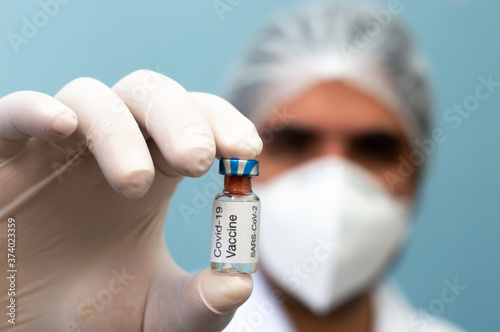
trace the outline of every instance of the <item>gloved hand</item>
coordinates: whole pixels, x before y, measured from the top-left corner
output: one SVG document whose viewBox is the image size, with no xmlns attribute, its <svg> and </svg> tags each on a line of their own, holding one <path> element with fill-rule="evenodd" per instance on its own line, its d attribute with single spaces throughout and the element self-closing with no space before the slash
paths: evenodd
<svg viewBox="0 0 500 332">
<path fill-rule="evenodd" d="M 172 194 L 183 176 L 198 177 L 207 172 L 216 157 L 255 158 L 261 151 L 262 143 L 252 123 L 220 97 L 202 93 L 188 93 L 176 82 L 160 74 L 148 71 L 137 71 L 124 78 L 111 89 L 92 78 L 79 78 L 69 83 L 53 98 L 37 92 L 17 92 L 0 99 L 0 262 L 2 277 L 0 281 L 0 331 L 127 331 L 221 331 L 230 320 L 236 308 L 248 298 L 252 289 L 252 278 L 248 275 L 217 274 L 207 269 L 193 276 L 176 265 L 169 254 L 163 235 L 163 224 Z M 4 276 L 7 269 L 7 223 L 11 216 L 15 221 L 16 315 L 15 326 L 7 322 L 6 307 L 10 302 L 7 293 L 10 283 Z"/>
</svg>

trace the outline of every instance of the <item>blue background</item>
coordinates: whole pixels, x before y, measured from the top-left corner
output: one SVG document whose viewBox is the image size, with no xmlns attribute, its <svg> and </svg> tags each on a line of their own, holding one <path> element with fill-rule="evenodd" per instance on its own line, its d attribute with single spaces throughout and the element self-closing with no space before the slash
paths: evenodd
<svg viewBox="0 0 500 332">
<path fill-rule="evenodd" d="M 500 82 L 500 2 L 483 0 L 402 0 L 403 11 L 401 15 L 411 27 L 419 44 L 426 50 L 433 72 L 438 101 L 436 125 L 446 131 L 449 139 L 440 146 L 430 167 L 430 174 L 422 193 L 421 208 L 416 218 L 409 246 L 402 260 L 393 273 L 416 307 L 428 308 L 439 299 L 446 280 L 457 280 L 468 288 L 452 303 L 446 305 L 441 315 L 472 331 L 498 331 L 500 324 L 500 201 L 500 91 L 496 91 L 456 130 L 442 118 L 445 111 L 474 93 L 478 77 L 491 75 Z M 220 19 L 211 0 L 158 1 L 85 1 L 67 0 L 54 17 L 15 52 L 8 38 L 9 33 L 21 34 L 23 16 L 30 20 L 42 9 L 37 1 L 1 1 L 0 9 L 0 95 L 27 89 L 54 94 L 67 82 L 79 76 L 91 76 L 111 85 L 129 72 L 141 68 L 153 69 L 171 76 L 188 89 L 219 93 L 220 84 L 229 64 L 235 59 L 248 37 L 272 12 L 298 1 L 274 0 L 243 1 Z M 171 206 L 165 232 L 173 257 L 186 269 L 194 271 L 207 267 L 209 256 L 211 200 L 220 182 L 215 176 L 195 180 L 189 179 L 182 183 Z M 189 218 L 181 216 L 181 208 L 187 206 L 196 207 L 197 213 Z M 193 203 L 195 189 L 201 192 Z"/>
</svg>

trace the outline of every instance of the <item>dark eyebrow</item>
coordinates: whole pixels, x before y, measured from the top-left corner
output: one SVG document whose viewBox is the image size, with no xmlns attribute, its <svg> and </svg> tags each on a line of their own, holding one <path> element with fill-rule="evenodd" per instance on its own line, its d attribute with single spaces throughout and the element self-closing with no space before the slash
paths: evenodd
<svg viewBox="0 0 500 332">
<path fill-rule="evenodd" d="M 372 130 L 368 130 L 364 132 L 360 132 L 352 135 L 351 137 L 354 138 L 391 138 L 399 140 L 403 140 L 404 138 L 398 133 L 394 131 L 386 129 L 374 129 Z"/>
<path fill-rule="evenodd" d="M 315 130 L 293 126 L 288 126 L 283 129 L 279 131 L 278 130 L 275 134 L 280 136 L 283 137 L 287 137 L 297 139 L 302 139 L 306 140 L 315 138 L 319 135 L 318 134 Z"/>
</svg>

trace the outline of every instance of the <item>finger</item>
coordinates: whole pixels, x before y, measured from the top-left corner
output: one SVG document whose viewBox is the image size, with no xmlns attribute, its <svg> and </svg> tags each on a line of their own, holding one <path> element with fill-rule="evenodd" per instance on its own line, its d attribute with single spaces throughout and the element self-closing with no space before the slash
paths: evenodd
<svg viewBox="0 0 500 332">
<path fill-rule="evenodd" d="M 198 177 L 206 173 L 212 164 L 215 157 L 215 143 L 211 127 L 204 115 L 183 87 L 173 80 L 163 75 L 148 70 L 141 70 L 128 75 L 116 84 L 113 89 L 124 101 L 134 115 L 137 121 L 153 139 L 161 152 L 162 156 L 166 161 L 163 165 L 155 159 L 158 167 L 167 175 L 176 175 L 180 174 L 185 176 Z"/>
<path fill-rule="evenodd" d="M 154 166 L 144 138 L 134 118 L 121 99 L 109 88 L 99 81 L 89 78 L 80 78 L 68 83 L 55 97 L 74 110 L 79 119 L 76 138 L 85 142 L 95 157 L 104 175 L 112 187 L 118 192 L 129 198 L 141 198 L 147 191 L 154 180 Z"/>
<path fill-rule="evenodd" d="M 145 327 L 155 331 L 221 331 L 229 323 L 237 308 L 243 304 L 251 295 L 253 284 L 251 274 L 234 274 L 218 273 L 205 269 L 190 279 L 182 289 L 180 295 L 172 299 L 167 296 L 173 287 L 171 283 L 163 284 L 164 289 L 154 293 L 158 297 L 163 297 L 163 299 L 155 299 L 150 302 L 156 304 L 155 308 L 151 307 L 146 316 Z M 159 326 L 166 327 L 169 329 L 163 329 Z"/>
<path fill-rule="evenodd" d="M 65 105 L 53 98 L 42 93 L 29 91 L 20 91 L 8 95 L 0 99 L 0 159 L 8 158 L 14 155 L 22 149 L 30 137 L 34 137 L 48 141 L 55 141 L 63 139 L 73 133 L 77 126 L 77 117 L 75 113 Z"/>
<path fill-rule="evenodd" d="M 206 306 L 210 311 L 219 315 L 226 315 L 231 314 L 248 299 L 251 294 L 253 287 L 253 281 L 250 274 L 239 274 L 217 273 L 207 268 L 196 275 L 187 287 L 184 296 L 186 300 L 184 304 L 185 307 L 191 306 L 190 300 L 195 299 L 195 303 L 201 301 L 200 310 L 203 311 Z"/>
<path fill-rule="evenodd" d="M 209 269 L 205 269 L 196 275 L 187 285 L 184 291 L 181 302 L 181 319 L 187 327 L 187 331 L 220 331 L 229 323 L 237 308 L 243 304 L 250 296 L 253 288 L 253 283 L 251 275 L 247 274 L 234 274 L 218 273 L 214 272 Z"/>
<path fill-rule="evenodd" d="M 208 93 L 190 92 L 190 94 L 198 106 L 203 111 L 211 126 L 215 137 L 218 158 L 231 158 L 254 159 L 261 153 L 263 144 L 253 123 L 241 114 L 237 109 L 224 99 Z"/>
</svg>

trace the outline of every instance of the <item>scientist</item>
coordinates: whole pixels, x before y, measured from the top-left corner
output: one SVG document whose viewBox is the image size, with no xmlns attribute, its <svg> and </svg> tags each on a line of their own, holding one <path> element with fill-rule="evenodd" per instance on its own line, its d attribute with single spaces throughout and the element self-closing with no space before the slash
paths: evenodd
<svg viewBox="0 0 500 332">
<path fill-rule="evenodd" d="M 169 254 L 163 235 L 163 224 L 174 190 L 184 176 L 199 177 L 209 169 L 215 158 L 234 157 L 253 159 L 261 153 L 262 142 L 254 125 L 225 100 L 209 94 L 188 92 L 169 77 L 143 70 L 129 74 L 111 88 L 92 78 L 79 78 L 67 84 L 54 97 L 31 91 L 15 92 L 0 99 L 0 243 L 15 243 L 12 251 L 0 250 L 0 261 L 8 263 L 13 277 L 0 279 L 2 315 L 1 331 L 116 331 L 133 332 L 222 331 L 230 321 L 238 307 L 248 299 L 253 287 L 250 275 L 216 274 L 207 269 L 193 276 L 178 267 Z M 400 158 L 410 158 L 413 145 L 428 138 L 431 105 L 423 65 L 406 33 L 392 15 L 373 16 L 372 8 L 353 4 L 311 5 L 286 14 L 263 30 L 236 73 L 230 99 L 258 124 L 267 146 L 261 156 L 263 180 L 257 188 L 265 207 L 262 229 L 261 273 L 257 275 L 255 293 L 237 314 L 228 331 L 407 331 L 457 331 L 449 325 L 430 317 L 420 317 L 393 288 L 379 285 L 383 272 L 401 249 L 422 166 L 410 174 L 398 173 Z"/>
<path fill-rule="evenodd" d="M 383 282 L 384 273 L 398 256 L 404 244 L 425 162 L 421 147 L 434 144 L 430 126 L 432 105 L 425 65 L 406 29 L 394 16 L 402 11 L 392 1 L 386 9 L 354 1 L 331 1 L 302 5 L 279 15 L 261 29 L 234 70 L 228 85 L 227 97 L 232 104 L 256 124 L 265 145 L 261 157 L 261 176 L 256 179 L 255 191 L 262 200 L 262 216 L 259 272 L 254 277 L 254 291 L 248 302 L 241 307 L 225 331 L 244 332 L 256 331 L 303 332 L 331 331 L 340 332 L 443 332 L 460 331 L 450 324 L 412 308 L 396 286 Z M 410 164 L 414 168 L 402 168 L 402 163 Z"/>
</svg>

